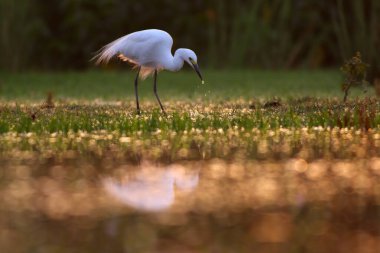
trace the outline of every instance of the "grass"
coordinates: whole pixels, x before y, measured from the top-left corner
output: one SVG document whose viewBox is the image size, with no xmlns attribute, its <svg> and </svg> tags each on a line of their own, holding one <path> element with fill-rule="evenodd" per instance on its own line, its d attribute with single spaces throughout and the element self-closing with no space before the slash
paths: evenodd
<svg viewBox="0 0 380 253">
<path fill-rule="evenodd" d="M 21 133 L 25 132 L 44 133 L 79 131 L 85 131 L 89 132 L 102 130 L 113 131 L 130 134 L 139 131 L 146 133 L 151 133 L 157 130 L 168 131 L 189 131 L 193 129 L 204 131 L 221 129 L 225 130 L 236 128 L 248 130 L 257 129 L 265 131 L 282 128 L 343 127 L 368 130 L 380 126 L 380 115 L 376 113 L 380 107 L 380 103 L 375 100 L 366 99 L 344 104 L 335 100 L 327 100 L 306 99 L 304 100 L 292 100 L 288 102 L 279 102 L 253 103 L 241 101 L 237 102 L 219 103 L 187 102 L 165 103 L 168 115 L 163 115 L 154 103 L 146 103 L 142 105 L 145 110 L 141 116 L 137 115 L 133 103 L 127 104 L 100 105 L 72 104 L 59 104 L 53 108 L 48 108 L 44 105 L 0 105 L 0 133 L 11 131 Z"/>
<path fill-rule="evenodd" d="M 171 154 L 176 153 L 185 146 L 189 148 L 193 145 L 204 148 L 211 139 L 218 139 L 219 145 L 230 146 L 230 139 L 220 138 L 230 131 L 239 131 L 237 138 L 243 142 L 245 147 L 253 145 L 254 140 L 246 137 L 257 131 L 263 134 L 263 139 L 269 131 L 282 131 L 282 129 L 292 132 L 302 129 L 351 129 L 355 131 L 377 131 L 380 125 L 380 103 L 372 97 L 371 91 L 366 94 L 357 89 L 346 104 L 342 102 L 339 83 L 340 77 L 336 71 L 224 71 L 206 70 L 205 75 L 207 81 L 206 85 L 201 85 L 195 74 L 190 72 L 164 73 L 160 76 L 159 91 L 167 111 L 167 117 L 161 113 L 147 80 L 140 85 L 143 112 L 141 116 L 136 115 L 133 87 L 133 72 L 37 73 L 5 74 L 1 83 L 0 128 L 2 150 L 6 152 L 10 136 L 32 136 L 42 141 L 18 142 L 18 137 L 9 143 L 23 149 L 43 150 L 47 147 L 59 151 L 62 147 L 62 142 L 49 143 L 50 135 L 58 135 L 63 141 L 72 135 L 99 133 L 110 138 L 100 142 L 104 146 L 112 144 L 116 139 L 116 145 L 121 145 L 120 138 L 124 137 L 143 142 L 158 137 L 169 142 Z M 223 157 L 224 153 L 212 152 L 211 157 Z M 177 136 L 188 135 L 185 141 Z M 66 149 L 75 148 L 75 144 L 66 146 Z M 250 158 L 258 156 L 249 152 Z M 231 152 L 226 152 L 225 157 L 229 156 Z M 54 94 L 52 99 L 47 93 Z"/>
<path fill-rule="evenodd" d="M 380 125 L 379 102 L 375 100 L 365 99 L 345 103 L 332 99 L 314 99 L 309 98 L 277 102 L 248 102 L 242 101 L 213 103 L 197 102 L 166 102 L 167 116 L 161 113 L 154 102 L 143 103 L 144 113 L 137 116 L 133 103 L 93 104 L 58 104 L 53 107 L 47 107 L 43 104 L 4 104 L 0 105 L 0 154 L 5 155 L 16 150 L 32 150 L 36 152 L 59 152 L 71 150 L 88 153 L 94 149 L 106 150 L 110 148 L 127 151 L 129 157 L 133 160 L 137 157 L 168 162 L 180 159 L 207 159 L 216 158 L 231 159 L 237 152 L 247 159 L 253 159 L 275 157 L 293 157 L 298 154 L 299 144 L 312 152 L 310 159 L 327 156 L 353 158 L 350 149 L 356 149 L 362 137 L 367 136 L 372 142 L 377 140 Z M 264 154 L 257 149 L 262 140 L 273 144 Z M 342 145 L 339 152 L 332 152 L 330 148 L 336 140 Z M 340 134 L 357 137 L 348 142 L 339 139 Z M 372 151 L 373 145 L 363 145 L 370 157 L 377 153 Z M 303 144 L 301 138 L 310 138 L 306 136 L 313 136 L 311 141 Z M 283 145 L 288 145 L 291 150 L 282 151 Z M 339 135 L 331 138 L 335 132 Z"/>
<path fill-rule="evenodd" d="M 342 80 L 339 72 L 334 70 L 314 71 L 268 71 L 246 70 L 224 71 L 204 70 L 206 85 L 201 85 L 197 75 L 189 71 L 183 71 L 176 73 L 170 73 L 164 72 L 159 75 L 158 91 L 163 101 L 190 100 L 196 98 L 209 99 L 231 99 L 242 98 L 250 100 L 260 98 L 266 98 L 279 97 L 283 98 L 309 96 L 328 97 L 341 97 L 340 83 Z M 133 82 L 136 74 L 130 70 L 122 71 L 100 72 L 96 71 L 84 72 L 34 73 L 2 73 L 0 81 L 0 99 L 7 101 L 15 100 L 22 101 L 37 101 L 45 99 L 47 93 L 52 92 L 57 99 L 68 100 L 76 99 L 87 100 L 97 99 L 112 100 L 125 100 L 134 98 Z M 154 100 L 151 77 L 140 84 L 139 92 L 142 100 Z M 361 90 L 354 90 L 352 96 L 363 96 Z"/>
</svg>

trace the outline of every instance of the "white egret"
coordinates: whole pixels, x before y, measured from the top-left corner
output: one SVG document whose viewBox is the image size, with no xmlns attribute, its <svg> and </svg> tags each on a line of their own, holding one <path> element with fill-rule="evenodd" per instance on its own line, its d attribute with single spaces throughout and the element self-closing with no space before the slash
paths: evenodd
<svg viewBox="0 0 380 253">
<path fill-rule="evenodd" d="M 138 70 L 135 82 L 135 90 L 137 113 L 140 114 L 140 108 L 138 94 L 138 78 L 144 79 L 149 75 L 154 74 L 154 86 L 153 91 L 162 110 L 165 114 L 165 111 L 157 92 L 157 73 L 162 70 L 177 71 L 183 67 L 184 62 L 187 62 L 196 72 L 202 81 L 204 83 L 197 61 L 197 55 L 190 49 L 181 48 L 176 50 L 174 56 L 172 55 L 171 50 L 173 43 L 172 37 L 165 31 L 154 29 L 148 29 L 131 33 L 120 38 L 104 46 L 94 58 L 97 59 L 97 64 L 103 63 L 108 63 L 112 57 L 117 56 L 120 60 L 131 63 Z"/>
</svg>

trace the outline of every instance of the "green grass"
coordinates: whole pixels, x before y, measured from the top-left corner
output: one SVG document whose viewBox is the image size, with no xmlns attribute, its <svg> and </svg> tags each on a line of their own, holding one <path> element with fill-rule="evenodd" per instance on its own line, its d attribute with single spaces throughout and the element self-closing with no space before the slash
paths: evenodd
<svg viewBox="0 0 380 253">
<path fill-rule="evenodd" d="M 63 139 L 72 133 L 76 135 L 82 132 L 91 134 L 100 132 L 119 137 L 124 135 L 142 141 L 154 139 L 158 131 L 163 140 L 169 138 L 169 143 L 176 152 L 184 145 L 188 147 L 192 145 L 207 146 L 208 140 L 228 131 L 239 131 L 237 139 L 246 142 L 248 146 L 253 141 L 244 137 L 256 131 L 265 134 L 270 131 L 309 129 L 317 128 L 328 129 L 348 129 L 364 131 L 378 131 L 380 124 L 380 103 L 372 97 L 374 92 L 363 93 L 359 88 L 355 90 L 347 103 L 343 103 L 339 84 L 340 74 L 336 71 L 217 71 L 205 70 L 206 85 L 202 85 L 193 72 L 165 73 L 160 74 L 159 90 L 168 115 L 162 114 L 152 92 L 151 79 L 145 80 L 140 87 L 142 115 L 136 115 L 133 87 L 134 72 L 109 71 L 103 72 L 36 73 L 4 74 L 1 81 L 0 114 L 0 145 L 3 151 L 7 150 L 6 140 L 9 134 L 31 134 L 42 140 L 48 140 L 50 134 L 59 134 Z M 185 140 L 168 137 L 178 134 L 191 133 L 196 133 Z M 49 91 L 54 93 L 52 107 L 46 106 L 46 95 Z M 228 147 L 231 141 L 218 137 L 220 145 Z M 41 141 L 39 146 L 34 148 L 40 150 L 44 149 L 45 142 Z M 53 149 L 62 147 L 48 144 Z M 17 148 L 31 147 L 23 144 Z M 20 144 L 15 137 L 16 143 Z"/>
<path fill-rule="evenodd" d="M 318 158 L 321 152 L 327 156 L 332 152 L 330 148 L 336 140 L 341 144 L 346 142 L 342 139 L 349 138 L 350 145 L 343 145 L 334 156 L 339 157 L 351 157 L 350 149 L 361 141 L 363 135 L 373 140 L 377 139 L 380 122 L 380 103 L 373 99 L 352 100 L 345 104 L 341 100 L 304 98 L 284 101 L 279 104 L 243 101 L 207 103 L 201 101 L 187 102 L 166 102 L 167 116 L 161 113 L 155 102 L 143 102 L 143 115 L 137 115 L 133 103 L 108 103 L 104 104 L 66 103 L 58 104 L 49 109 L 43 104 L 22 104 L 6 103 L 0 104 L 0 156 L 13 150 L 31 150 L 43 153 L 49 151 L 57 152 L 70 150 L 86 152 L 96 149 L 101 151 L 121 149 L 125 146 L 128 154 L 137 157 L 141 156 L 169 161 L 184 158 L 194 158 L 198 159 L 218 157 L 227 159 L 237 151 L 242 152 L 249 158 L 259 158 L 258 143 L 269 140 L 272 146 L 280 145 L 278 152 L 282 152 L 284 142 L 295 150 L 286 156 L 297 154 L 301 138 L 312 139 L 301 145 L 315 153 L 312 158 Z M 364 145 L 368 152 L 368 156 L 372 154 L 372 145 Z M 269 151 L 264 155 L 268 158 L 273 155 Z M 339 135 L 341 130 L 344 137 L 340 139 Z M 187 155 L 180 155 L 182 149 Z"/>
<path fill-rule="evenodd" d="M 276 105 L 272 106 L 270 102 L 258 103 L 240 101 L 234 102 L 204 103 L 200 101 L 196 102 L 166 102 L 165 105 L 168 115 L 162 114 L 155 103 L 143 103 L 142 107 L 144 111 L 141 116 L 136 114 L 133 103 L 125 104 L 100 105 L 88 104 L 59 104 L 54 108 L 45 108 L 45 105 L 10 105 L 6 104 L 0 105 L 0 133 L 12 132 L 23 133 L 31 132 L 35 133 L 74 132 L 83 131 L 90 132 L 103 130 L 108 131 L 115 131 L 131 135 L 138 131 L 149 134 L 158 130 L 170 132 L 171 131 L 177 132 L 190 131 L 194 129 L 202 131 L 213 130 L 243 129 L 250 132 L 252 129 L 267 130 L 283 128 L 294 128 L 331 127 L 363 129 L 377 128 L 380 124 L 380 115 L 376 113 L 380 107 L 380 103 L 375 100 L 358 100 L 343 104 L 338 100 L 304 99 L 286 101 Z"/>
<path fill-rule="evenodd" d="M 341 76 L 339 72 L 334 70 L 322 70 L 310 71 L 306 70 L 296 71 L 269 71 L 247 70 L 230 70 L 226 71 L 204 70 L 206 84 L 202 86 L 196 74 L 189 70 L 176 73 L 163 72 L 158 75 L 158 91 L 163 101 L 184 100 L 191 100 L 195 98 L 210 99 L 231 99 L 242 98 L 250 100 L 260 98 L 266 98 L 279 97 L 283 98 L 296 97 L 343 97 L 340 88 Z M 45 98 L 48 92 L 53 92 L 55 99 L 74 99 L 89 100 L 93 99 L 116 100 L 125 100 L 134 98 L 133 82 L 135 77 L 135 72 L 129 70 L 123 71 L 100 71 L 78 72 L 38 73 L 31 72 L 27 73 L 2 73 L 0 81 L 0 99 L 7 101 L 13 100 L 22 101 L 37 101 Z M 153 100 L 152 77 L 140 83 L 139 89 L 141 100 Z M 363 96 L 363 92 L 359 89 L 355 89 L 350 97 Z"/>
</svg>

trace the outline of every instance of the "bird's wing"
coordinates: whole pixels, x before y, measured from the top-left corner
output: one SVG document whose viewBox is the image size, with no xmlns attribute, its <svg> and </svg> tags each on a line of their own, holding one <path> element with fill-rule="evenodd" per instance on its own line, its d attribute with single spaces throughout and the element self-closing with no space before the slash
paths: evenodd
<svg viewBox="0 0 380 253">
<path fill-rule="evenodd" d="M 167 33 L 163 31 L 151 29 L 132 33 L 124 36 L 110 43 L 102 48 L 99 53 L 93 58 L 97 60 L 97 65 L 103 62 L 106 63 L 114 56 L 118 56 L 121 60 L 130 62 L 137 65 L 142 65 L 154 61 L 159 53 L 162 51 L 161 48 L 171 49 L 173 42 L 171 36 Z"/>
</svg>

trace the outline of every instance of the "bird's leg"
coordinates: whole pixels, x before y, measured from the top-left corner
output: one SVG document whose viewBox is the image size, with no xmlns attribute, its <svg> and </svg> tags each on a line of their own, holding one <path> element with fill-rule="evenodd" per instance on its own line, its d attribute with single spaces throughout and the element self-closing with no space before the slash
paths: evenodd
<svg viewBox="0 0 380 253">
<path fill-rule="evenodd" d="M 139 67 L 137 73 L 137 77 L 136 75 L 134 86 L 135 84 L 135 93 L 136 101 L 137 113 L 139 116 L 141 112 L 140 111 L 139 101 L 138 94 L 138 81 L 139 75 L 141 68 L 142 67 Z"/>
<path fill-rule="evenodd" d="M 157 90 L 157 68 L 154 73 L 154 93 L 158 101 L 163 113 L 166 115 L 166 113 L 162 104 L 158 95 Z"/>
</svg>

